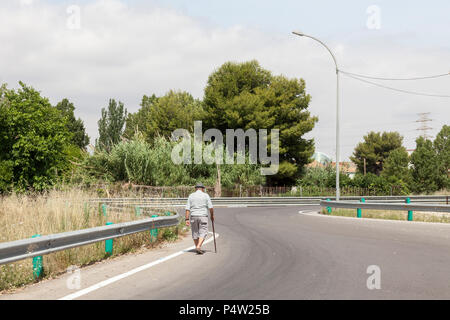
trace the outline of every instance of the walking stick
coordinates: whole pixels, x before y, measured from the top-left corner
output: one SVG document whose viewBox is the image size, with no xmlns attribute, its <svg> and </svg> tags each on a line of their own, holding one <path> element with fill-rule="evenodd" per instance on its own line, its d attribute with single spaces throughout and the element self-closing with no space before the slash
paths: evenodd
<svg viewBox="0 0 450 320">
<path fill-rule="evenodd" d="M 215 220 L 211 219 L 213 232 L 214 243 L 215 249 L 215 253 L 217 253 L 216 241 L 215 234 L 214 221 Z"/>
</svg>

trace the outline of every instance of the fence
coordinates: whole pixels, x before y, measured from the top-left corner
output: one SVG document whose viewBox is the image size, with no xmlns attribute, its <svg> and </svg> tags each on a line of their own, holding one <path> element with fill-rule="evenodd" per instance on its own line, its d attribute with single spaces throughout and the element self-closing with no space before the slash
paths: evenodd
<svg viewBox="0 0 450 320">
<path fill-rule="evenodd" d="M 273 197 L 292 196 L 305 197 L 320 196 L 325 197 L 335 195 L 336 189 L 332 188 L 313 186 L 249 186 L 237 185 L 233 187 L 221 187 L 220 197 Z M 164 198 L 186 197 L 193 192 L 193 186 L 148 186 L 140 185 L 127 184 L 123 185 L 102 185 L 92 186 L 89 188 L 96 188 L 99 192 L 103 193 L 108 197 L 131 197 L 129 196 Z M 402 189 L 398 186 L 392 186 L 387 190 L 376 188 L 370 188 L 348 187 L 340 187 L 341 196 L 372 196 L 401 195 Z M 206 189 L 210 196 L 215 196 L 215 190 L 214 186 L 206 186 Z"/>
</svg>

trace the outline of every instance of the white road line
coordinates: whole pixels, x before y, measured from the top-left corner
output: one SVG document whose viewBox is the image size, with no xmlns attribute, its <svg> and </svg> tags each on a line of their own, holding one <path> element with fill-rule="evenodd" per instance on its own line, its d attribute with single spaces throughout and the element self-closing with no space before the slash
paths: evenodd
<svg viewBox="0 0 450 320">
<path fill-rule="evenodd" d="M 298 211 L 299 214 L 310 215 L 314 215 L 319 213 L 316 211 Z"/>
<path fill-rule="evenodd" d="M 130 276 L 139 272 L 150 268 L 154 266 L 169 260 L 185 253 L 190 250 L 195 249 L 195 245 L 188 248 L 180 251 L 147 264 L 136 268 L 124 273 L 98 283 L 89 287 L 68 295 L 63 297 L 57 300 L 72 300 L 82 296 L 113 283 Z M 203 244 L 206 244 L 214 240 L 212 236 L 211 238 L 206 240 Z M 216 238 L 218 238 L 220 234 L 216 233 Z M 213 232 L 208 232 L 211 234 Z"/>
</svg>

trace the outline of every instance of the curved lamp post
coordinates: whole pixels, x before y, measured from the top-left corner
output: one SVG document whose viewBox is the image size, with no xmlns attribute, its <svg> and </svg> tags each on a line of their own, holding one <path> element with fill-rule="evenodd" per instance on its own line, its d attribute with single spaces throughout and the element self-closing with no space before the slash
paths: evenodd
<svg viewBox="0 0 450 320">
<path fill-rule="evenodd" d="M 340 128 L 339 124 L 340 118 L 339 95 L 339 71 L 336 58 L 332 51 L 320 40 L 312 36 L 303 33 L 298 31 L 293 31 L 292 33 L 299 36 L 306 37 L 310 38 L 318 42 L 326 48 L 331 55 L 335 64 L 336 70 L 336 78 L 337 76 L 336 85 L 336 142 L 336 200 L 339 201 L 340 195 L 339 177 L 340 169 L 339 171 L 340 147 Z"/>
</svg>

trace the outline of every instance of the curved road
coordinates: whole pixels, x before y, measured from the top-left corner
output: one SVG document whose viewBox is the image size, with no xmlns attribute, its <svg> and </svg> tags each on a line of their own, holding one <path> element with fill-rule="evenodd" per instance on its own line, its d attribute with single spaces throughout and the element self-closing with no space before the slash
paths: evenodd
<svg viewBox="0 0 450 320">
<path fill-rule="evenodd" d="M 443 224 L 334 217 L 319 215 L 315 213 L 298 213 L 315 209 L 311 207 L 291 207 L 216 208 L 216 232 L 220 235 L 217 241 L 218 253 L 214 254 L 212 241 L 206 245 L 207 253 L 201 256 L 188 252 L 150 268 L 81 296 L 80 299 L 304 299 L 450 299 L 450 224 Z M 372 265 L 379 266 L 381 273 L 381 289 L 368 290 L 366 282 L 369 276 L 366 269 Z M 55 288 L 47 297 L 53 299 L 74 292 Z M 133 265 L 132 258 L 124 256 L 121 261 L 121 268 Z M 100 265 L 92 267 L 91 274 L 102 274 Z M 185 239 L 179 246 L 184 245 L 181 249 L 191 246 L 191 239 Z M 28 298 L 26 289 L 16 297 Z M 44 286 L 51 287 L 53 282 L 49 281 Z M 100 277 L 97 282 L 105 279 Z"/>
</svg>

